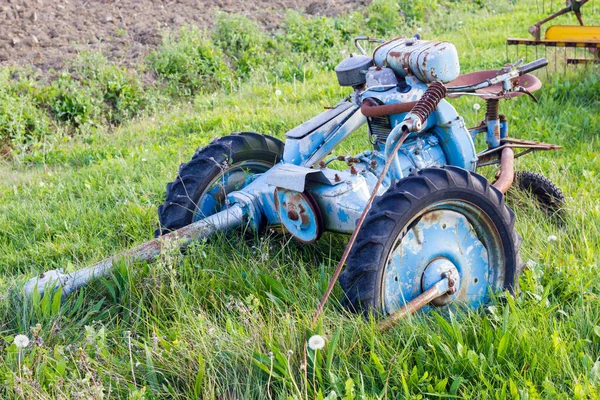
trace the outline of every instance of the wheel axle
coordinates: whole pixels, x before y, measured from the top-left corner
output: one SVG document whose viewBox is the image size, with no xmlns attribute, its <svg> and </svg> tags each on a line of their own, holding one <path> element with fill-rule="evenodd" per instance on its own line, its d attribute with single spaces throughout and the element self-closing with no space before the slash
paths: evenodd
<svg viewBox="0 0 600 400">
<path fill-rule="evenodd" d="M 445 275 L 444 277 L 427 290 L 395 312 L 391 314 L 379 324 L 380 329 L 384 330 L 388 330 L 394 326 L 400 321 L 418 311 L 429 303 L 431 303 L 440 298 L 456 291 L 454 280 Z"/>
</svg>

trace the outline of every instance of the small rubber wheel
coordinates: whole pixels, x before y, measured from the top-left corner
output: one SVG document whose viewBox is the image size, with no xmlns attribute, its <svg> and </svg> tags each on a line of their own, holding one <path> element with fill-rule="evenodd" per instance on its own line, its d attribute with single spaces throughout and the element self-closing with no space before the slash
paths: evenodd
<svg viewBox="0 0 600 400">
<path fill-rule="evenodd" d="M 198 149 L 190 161 L 180 165 L 178 174 L 174 181 L 166 185 L 166 200 L 158 209 L 160 227 L 154 232 L 157 237 L 183 227 L 226 208 L 227 195 L 233 191 L 240 190 L 281 160 L 284 144 L 279 140 L 270 136 L 249 132 L 242 132 L 215 139 L 208 146 Z"/>
<path fill-rule="evenodd" d="M 555 185 L 552 181 L 543 175 L 532 171 L 517 171 L 515 174 L 515 183 L 517 188 L 533 196 L 543 210 L 550 215 L 564 216 L 565 212 L 565 198 L 563 193 L 560 188 Z"/>
<path fill-rule="evenodd" d="M 352 311 L 381 316 L 389 315 L 431 287 L 447 273 L 456 281 L 457 292 L 440 298 L 428 308 L 456 304 L 475 308 L 490 301 L 490 291 L 497 292 L 507 290 L 514 293 L 523 267 L 519 254 L 521 238 L 514 229 L 515 215 L 505 204 L 503 194 L 493 187 L 485 177 L 460 168 L 448 166 L 441 168 L 427 168 L 401 180 L 375 201 L 367 216 L 348 259 L 346 268 L 340 276 L 340 283 L 346 295 L 346 304 Z"/>
</svg>

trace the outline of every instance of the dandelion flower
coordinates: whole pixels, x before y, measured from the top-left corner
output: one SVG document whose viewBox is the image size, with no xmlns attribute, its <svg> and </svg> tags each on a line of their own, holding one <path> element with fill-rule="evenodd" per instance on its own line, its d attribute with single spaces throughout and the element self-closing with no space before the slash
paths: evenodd
<svg viewBox="0 0 600 400">
<path fill-rule="evenodd" d="M 279 95 L 280 97 L 282 93 L 281 90 L 277 89 L 275 92 L 275 95 L 279 97 Z"/>
<path fill-rule="evenodd" d="M 318 335 L 314 335 L 309 338 L 308 343 L 309 348 L 316 351 L 317 350 L 323 349 L 325 345 L 325 340 L 322 336 Z"/>
<path fill-rule="evenodd" d="M 18 334 L 14 339 L 14 344 L 19 348 L 25 348 L 29 345 L 30 341 L 28 337 L 26 335 Z"/>
<path fill-rule="evenodd" d="M 549 243 L 550 242 L 554 242 L 558 240 L 557 236 L 555 235 L 549 235 L 547 239 Z"/>
<path fill-rule="evenodd" d="M 293 350 L 289 349 L 287 352 L 288 356 L 294 355 L 293 354 Z"/>
<path fill-rule="evenodd" d="M 479 103 L 474 103 L 473 105 L 473 109 L 476 111 L 478 111 L 481 107 Z"/>
</svg>

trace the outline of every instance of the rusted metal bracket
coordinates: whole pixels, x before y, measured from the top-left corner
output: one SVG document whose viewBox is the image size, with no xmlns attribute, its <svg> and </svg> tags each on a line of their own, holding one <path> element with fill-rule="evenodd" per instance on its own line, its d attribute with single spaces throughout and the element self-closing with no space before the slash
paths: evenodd
<svg viewBox="0 0 600 400">
<path fill-rule="evenodd" d="M 429 289 L 424 292 L 395 312 L 389 315 L 386 319 L 379 323 L 379 328 L 384 331 L 388 330 L 407 317 L 413 314 L 436 299 L 449 293 L 452 294 L 456 289 L 454 280 L 448 276 L 444 276 L 443 278 Z"/>
<path fill-rule="evenodd" d="M 540 142 L 511 138 L 504 138 L 500 140 L 500 146 L 486 150 L 478 154 L 478 167 L 481 167 L 500 163 L 500 156 L 503 149 L 508 148 L 515 149 L 519 149 L 523 150 L 514 155 L 514 158 L 518 158 L 533 151 L 545 151 L 562 149 L 562 146 Z"/>
</svg>

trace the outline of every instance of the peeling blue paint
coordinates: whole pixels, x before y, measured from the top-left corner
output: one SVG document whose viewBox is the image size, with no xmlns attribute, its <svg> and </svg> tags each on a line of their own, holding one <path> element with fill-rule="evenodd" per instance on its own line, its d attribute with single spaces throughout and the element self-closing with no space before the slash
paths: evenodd
<svg viewBox="0 0 600 400">
<path fill-rule="evenodd" d="M 345 223 L 346 222 L 349 220 L 349 215 L 343 209 L 339 209 L 337 215 L 340 221 Z"/>
</svg>

